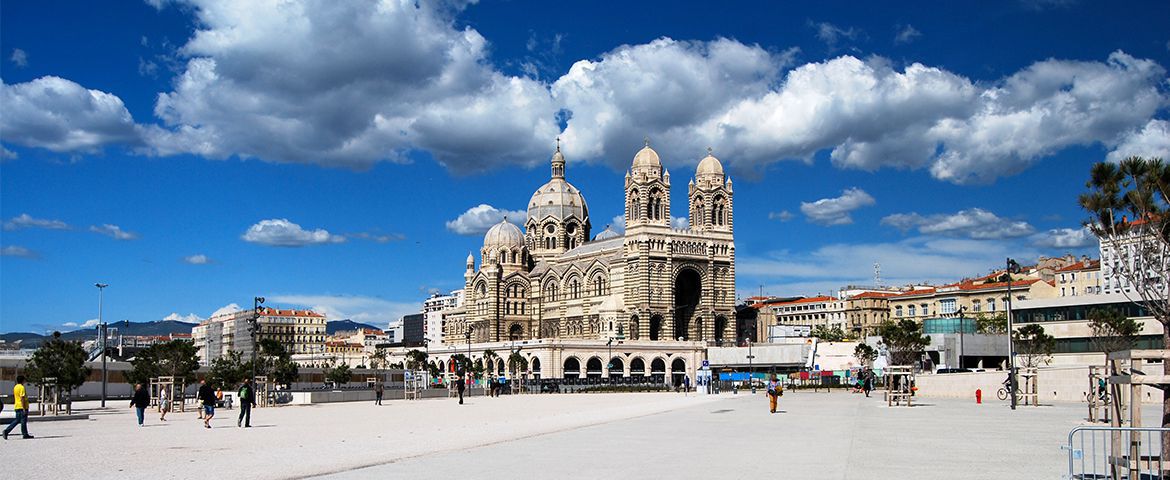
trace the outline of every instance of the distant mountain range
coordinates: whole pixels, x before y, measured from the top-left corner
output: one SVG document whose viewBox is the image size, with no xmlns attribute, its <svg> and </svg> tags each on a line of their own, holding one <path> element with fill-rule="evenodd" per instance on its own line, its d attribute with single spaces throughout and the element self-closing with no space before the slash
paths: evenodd
<svg viewBox="0 0 1170 480">
<path fill-rule="evenodd" d="M 346 320 L 331 321 L 327 322 L 326 331 L 327 335 L 331 335 L 339 331 L 355 330 L 360 329 L 368 329 L 383 330 L 382 328 L 376 327 L 371 325 L 360 323 L 345 319 Z"/>
<path fill-rule="evenodd" d="M 170 320 L 148 322 L 138 322 L 122 321 L 109 323 L 111 334 L 115 328 L 122 336 L 149 336 L 166 335 L 178 333 L 190 334 L 192 329 L 197 324 Z M 22 332 L 0 334 L 0 339 L 9 345 L 19 341 L 21 348 L 35 348 L 52 336 L 34 333 Z M 338 331 L 355 330 L 362 328 L 382 330 L 377 327 L 348 320 L 327 321 L 326 332 L 331 335 Z M 92 327 L 62 333 L 62 339 L 74 341 L 84 341 L 97 338 L 97 329 Z"/>
</svg>

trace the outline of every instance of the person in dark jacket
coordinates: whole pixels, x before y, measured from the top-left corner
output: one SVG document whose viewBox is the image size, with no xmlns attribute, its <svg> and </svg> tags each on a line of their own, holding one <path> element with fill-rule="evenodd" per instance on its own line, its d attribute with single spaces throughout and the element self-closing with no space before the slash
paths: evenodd
<svg viewBox="0 0 1170 480">
<path fill-rule="evenodd" d="M 465 380 L 462 376 L 457 379 L 457 383 L 456 387 L 459 398 L 459 405 L 464 403 L 463 397 L 465 389 Z"/>
<path fill-rule="evenodd" d="M 214 411 L 217 399 L 215 389 L 209 384 L 205 380 L 201 380 L 198 395 L 203 404 L 204 422 L 205 427 L 209 429 L 211 428 L 209 423 L 214 415 Z"/>
<path fill-rule="evenodd" d="M 250 428 L 250 413 L 251 407 L 255 405 L 255 393 L 250 379 L 246 379 L 239 391 L 240 407 L 240 412 L 237 423 L 238 427 Z"/>
<path fill-rule="evenodd" d="M 136 409 L 138 426 L 142 427 L 144 423 L 144 416 L 146 408 L 148 408 L 150 404 L 151 398 L 149 391 L 140 382 L 135 385 L 135 391 L 129 406 Z"/>
<path fill-rule="evenodd" d="M 375 402 L 376 405 L 382 405 L 382 401 L 384 394 L 384 385 L 380 381 L 376 383 L 375 388 L 376 401 Z"/>
</svg>

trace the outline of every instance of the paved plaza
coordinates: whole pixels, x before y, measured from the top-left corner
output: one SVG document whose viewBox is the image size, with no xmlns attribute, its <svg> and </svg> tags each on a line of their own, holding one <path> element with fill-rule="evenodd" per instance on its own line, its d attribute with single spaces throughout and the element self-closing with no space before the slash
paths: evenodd
<svg viewBox="0 0 1170 480">
<path fill-rule="evenodd" d="M 390 401 L 379 407 L 366 402 L 255 409 L 252 430 L 235 427 L 235 410 L 221 410 L 208 431 L 192 412 L 173 414 L 166 423 L 148 415 L 147 427 L 137 428 L 131 409 L 96 411 L 88 421 L 34 422 L 29 425 L 36 440 L 22 440 L 15 436 L 0 445 L 7 471 L 23 479 L 108 478 L 131 479 L 190 478 L 314 478 L 345 479 L 374 478 L 744 478 L 760 476 L 786 478 L 949 478 L 1060 478 L 1067 458 L 1060 448 L 1070 428 L 1082 423 L 1084 411 L 1079 403 L 1025 408 L 1012 412 L 1000 401 L 977 406 L 973 401 L 922 399 L 922 406 L 889 409 L 877 394 L 871 399 L 841 391 L 817 392 L 789 392 L 781 401 L 781 413 L 769 415 L 765 395 L 593 394 L 470 398 L 463 407 L 450 400 Z"/>
</svg>

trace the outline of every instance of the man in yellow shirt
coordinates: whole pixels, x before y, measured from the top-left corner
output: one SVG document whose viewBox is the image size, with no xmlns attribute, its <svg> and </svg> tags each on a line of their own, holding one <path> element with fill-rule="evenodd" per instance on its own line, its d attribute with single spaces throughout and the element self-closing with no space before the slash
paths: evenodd
<svg viewBox="0 0 1170 480">
<path fill-rule="evenodd" d="M 9 433 L 19 424 L 21 428 L 22 438 L 28 439 L 35 438 L 27 433 L 27 425 L 28 401 L 24 384 L 25 379 L 23 375 L 18 375 L 16 379 L 16 384 L 13 389 L 14 401 L 14 409 L 16 416 L 3 432 L 3 438 L 7 440 Z"/>
</svg>

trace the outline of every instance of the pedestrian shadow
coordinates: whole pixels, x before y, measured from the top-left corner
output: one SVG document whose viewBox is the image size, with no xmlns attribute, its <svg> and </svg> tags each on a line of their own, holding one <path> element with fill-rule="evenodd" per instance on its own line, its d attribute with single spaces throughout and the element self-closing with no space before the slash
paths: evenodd
<svg viewBox="0 0 1170 480">
<path fill-rule="evenodd" d="M 24 440 L 33 440 L 50 439 L 71 438 L 71 436 L 53 435 L 37 435 L 32 439 L 20 439 L 18 436 L 17 439 Z"/>
</svg>

